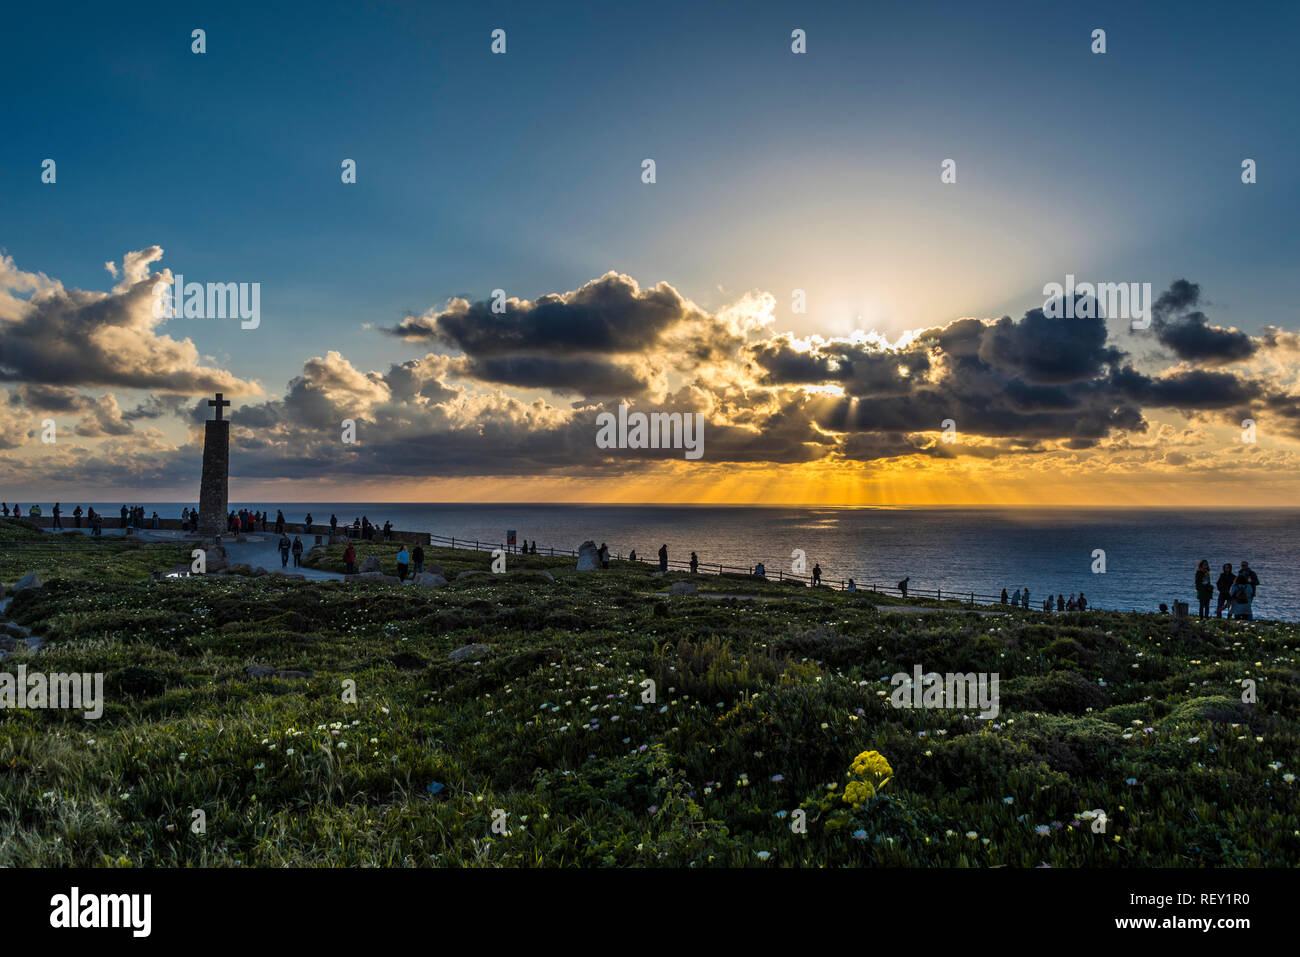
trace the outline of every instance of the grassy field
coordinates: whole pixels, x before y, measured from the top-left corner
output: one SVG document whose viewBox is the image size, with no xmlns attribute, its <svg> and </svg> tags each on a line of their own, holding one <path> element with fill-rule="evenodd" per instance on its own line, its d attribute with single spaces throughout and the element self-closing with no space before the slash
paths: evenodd
<svg viewBox="0 0 1300 957">
<path fill-rule="evenodd" d="M 770 596 L 764 601 L 659 594 L 686 574 L 653 577 L 643 565 L 579 574 L 572 559 L 511 558 L 510 573 L 490 575 L 488 554 L 427 549 L 446 572 L 484 571 L 438 588 L 213 576 L 150 582 L 148 572 L 183 562 L 185 549 L 103 542 L 98 550 L 0 555 L 0 581 L 37 569 L 46 586 L 16 594 L 6 615 L 46 639 L 41 653 L 11 656 L 0 668 L 105 673 L 107 706 L 97 722 L 66 711 L 0 711 L 0 865 L 761 866 L 1294 866 L 1300 863 L 1298 627 L 1265 623 L 1197 622 L 1134 614 L 881 614 L 884 598 L 701 576 L 696 581 L 714 592 Z M 890 674 L 923 670 L 999 673 L 1001 714 L 988 721 L 969 711 L 892 708 Z M 247 678 L 249 664 L 310 673 L 308 678 Z M 360 554 L 379 553 L 390 572 L 395 546 L 366 544 Z M 1243 704 L 1241 679 L 1256 681 L 1257 703 Z M 488 647 L 458 661 L 448 653 L 475 642 Z M 315 563 L 342 569 L 337 545 Z M 656 682 L 656 702 L 642 702 L 645 678 Z M 192 831 L 195 809 L 205 814 L 205 833 Z M 19 533 L 3 523 L 0 541 Z"/>
</svg>

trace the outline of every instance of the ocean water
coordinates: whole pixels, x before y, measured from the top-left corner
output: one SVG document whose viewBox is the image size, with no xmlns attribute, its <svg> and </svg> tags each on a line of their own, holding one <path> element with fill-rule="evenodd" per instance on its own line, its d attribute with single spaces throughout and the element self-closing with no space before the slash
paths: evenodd
<svg viewBox="0 0 1300 957">
<path fill-rule="evenodd" d="M 770 576 L 791 570 L 792 550 L 803 549 L 809 570 L 818 562 L 826 580 L 890 585 L 909 575 L 911 590 L 993 594 L 1028 587 L 1036 605 L 1048 594 L 1085 592 L 1093 607 L 1154 612 L 1161 602 L 1187 601 L 1195 615 L 1194 571 L 1199 559 L 1208 559 L 1216 579 L 1223 563 L 1248 561 L 1261 580 L 1254 608 L 1256 616 L 1300 621 L 1300 509 L 1268 510 L 793 508 L 756 507 L 369 503 L 233 503 L 274 512 L 281 507 L 290 521 L 300 522 L 308 510 L 323 525 L 333 511 L 344 524 L 363 514 L 379 524 L 391 519 L 395 528 L 500 543 L 509 528 L 541 548 L 575 550 L 586 539 L 607 543 L 613 554 L 654 557 L 661 544 L 667 544 L 671 560 L 686 560 L 693 549 L 705 567 L 719 563 L 746 568 L 763 561 Z M 139 503 L 163 516 L 179 516 L 180 504 Z M 1095 549 L 1105 552 L 1105 573 L 1093 573 Z M 121 502 L 95 506 L 115 516 Z"/>
</svg>

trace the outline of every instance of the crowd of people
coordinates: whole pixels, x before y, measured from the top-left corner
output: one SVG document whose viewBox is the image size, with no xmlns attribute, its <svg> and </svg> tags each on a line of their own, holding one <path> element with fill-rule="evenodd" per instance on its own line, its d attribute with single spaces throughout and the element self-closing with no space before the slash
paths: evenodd
<svg viewBox="0 0 1300 957">
<path fill-rule="evenodd" d="M 1198 563 L 1194 582 L 1198 603 L 1198 617 L 1209 618 L 1209 605 L 1217 590 L 1219 596 L 1214 617 L 1222 617 L 1223 611 L 1228 608 L 1230 619 L 1253 620 L 1253 603 L 1259 584 L 1258 576 L 1245 560 L 1240 563 L 1240 569 L 1234 573 L 1232 563 L 1224 563 L 1217 580 L 1211 581 L 1211 566 L 1206 558 Z"/>
</svg>

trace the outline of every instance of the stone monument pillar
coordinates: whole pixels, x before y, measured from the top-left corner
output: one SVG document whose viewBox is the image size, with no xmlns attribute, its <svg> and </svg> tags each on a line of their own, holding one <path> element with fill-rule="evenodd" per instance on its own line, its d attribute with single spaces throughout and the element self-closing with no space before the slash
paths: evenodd
<svg viewBox="0 0 1300 957">
<path fill-rule="evenodd" d="M 227 528 L 228 516 L 229 420 L 223 419 L 223 408 L 230 405 L 229 400 L 223 400 L 223 393 L 217 393 L 215 400 L 208 400 L 208 405 L 216 408 L 216 419 L 206 422 L 199 506 L 198 533 L 205 539 L 224 534 Z"/>
</svg>

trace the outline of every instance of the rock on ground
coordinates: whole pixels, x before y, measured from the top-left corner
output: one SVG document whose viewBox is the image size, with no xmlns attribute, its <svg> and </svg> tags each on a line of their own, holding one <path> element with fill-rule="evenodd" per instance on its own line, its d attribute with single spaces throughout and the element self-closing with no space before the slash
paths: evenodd
<svg viewBox="0 0 1300 957">
<path fill-rule="evenodd" d="M 433 588 L 440 587 L 447 584 L 447 579 L 440 574 L 432 573 L 427 571 L 416 575 L 412 581 L 412 584 L 420 586 Z"/>
<path fill-rule="evenodd" d="M 481 657 L 492 650 L 487 644 L 476 643 L 461 647 L 449 653 L 448 658 L 456 661 Z"/>
<path fill-rule="evenodd" d="M 29 573 L 14 584 L 12 591 L 16 593 L 31 588 L 38 588 L 42 587 L 42 583 L 38 576 L 34 573 Z"/>
<path fill-rule="evenodd" d="M 589 540 L 583 542 L 579 549 L 577 570 L 600 570 L 599 548 L 593 541 Z"/>
<path fill-rule="evenodd" d="M 388 584 L 402 584 L 398 576 L 388 575 L 378 571 L 369 571 L 358 574 L 352 578 L 374 581 L 379 581 Z"/>
<path fill-rule="evenodd" d="M 364 559 L 359 566 L 360 573 L 375 572 L 380 572 L 382 568 L 381 562 L 377 556 L 371 555 Z"/>
</svg>

